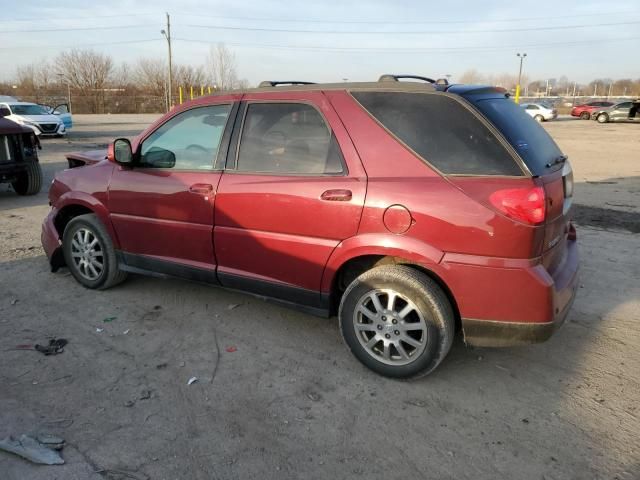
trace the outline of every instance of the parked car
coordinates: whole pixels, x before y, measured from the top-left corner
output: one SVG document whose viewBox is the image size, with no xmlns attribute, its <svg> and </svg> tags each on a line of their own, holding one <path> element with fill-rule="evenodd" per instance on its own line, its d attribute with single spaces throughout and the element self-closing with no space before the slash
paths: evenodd
<svg viewBox="0 0 640 480">
<path fill-rule="evenodd" d="M 575 106 L 572 108 L 571 113 L 572 116 L 577 117 L 584 120 L 589 120 L 593 111 L 600 109 L 606 108 L 615 104 L 613 102 L 605 101 L 595 101 Z"/>
<path fill-rule="evenodd" d="M 58 116 L 48 112 L 45 108 L 38 104 L 25 102 L 0 102 L 0 117 L 6 118 L 31 129 L 37 135 L 44 135 L 61 136 L 66 135 L 66 130 L 63 120 Z"/>
<path fill-rule="evenodd" d="M 539 122 L 548 121 L 557 118 L 557 110 L 551 106 L 541 103 L 527 103 L 525 104 L 521 104 L 521 107 L 525 109 L 526 113 L 530 115 L 535 120 Z"/>
<path fill-rule="evenodd" d="M 519 345 L 546 340 L 564 321 L 576 292 L 578 264 L 576 231 L 571 222 L 573 181 L 571 165 L 550 136 L 499 88 L 468 85 L 436 86 L 386 75 L 379 82 L 299 85 L 271 82 L 260 88 L 203 97 L 175 108 L 131 141 L 117 138 L 106 151 L 70 155 L 70 165 L 86 165 L 58 172 L 48 193 L 52 208 L 42 224 L 42 242 L 53 271 L 66 265 L 78 282 L 90 289 L 107 289 L 120 283 L 131 273 L 181 277 L 239 290 L 325 316 L 338 315 L 343 339 L 356 357 L 375 372 L 392 377 L 411 377 L 432 372 L 448 353 L 458 324 L 467 344 L 479 346 Z"/>
<path fill-rule="evenodd" d="M 50 114 L 57 115 L 62 121 L 65 127 L 65 130 L 68 132 L 73 126 L 72 116 L 68 104 L 60 104 L 53 107 L 48 105 L 40 105 Z"/>
<path fill-rule="evenodd" d="M 17 194 L 22 195 L 34 195 L 40 191 L 42 182 L 42 171 L 38 160 L 37 149 L 39 145 L 37 138 L 32 130 L 4 118 L 0 118 L 0 183 L 10 183 Z"/>
<path fill-rule="evenodd" d="M 607 108 L 596 110 L 591 114 L 591 118 L 599 123 L 616 122 L 640 122 L 640 100 L 634 100 L 632 101 L 627 101 L 616 104 Z"/>
</svg>

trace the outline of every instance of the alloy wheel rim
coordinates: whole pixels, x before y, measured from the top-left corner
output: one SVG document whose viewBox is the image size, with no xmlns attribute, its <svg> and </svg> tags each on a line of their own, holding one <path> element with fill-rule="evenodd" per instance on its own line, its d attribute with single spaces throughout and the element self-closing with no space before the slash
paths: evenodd
<svg viewBox="0 0 640 480">
<path fill-rule="evenodd" d="M 90 230 L 86 228 L 81 228 L 74 233 L 71 243 L 71 254 L 73 262 L 79 274 L 88 280 L 93 281 L 99 278 L 102 274 L 104 270 L 104 256 L 102 247 L 96 235 Z"/>
<path fill-rule="evenodd" d="M 360 344 L 369 355 L 384 364 L 398 366 L 410 364 L 418 358 L 425 350 L 428 338 L 428 330 L 426 322 L 418 307 L 407 297 L 392 289 L 375 289 L 364 294 L 359 300 L 353 316 L 353 323 L 356 336 Z"/>
</svg>

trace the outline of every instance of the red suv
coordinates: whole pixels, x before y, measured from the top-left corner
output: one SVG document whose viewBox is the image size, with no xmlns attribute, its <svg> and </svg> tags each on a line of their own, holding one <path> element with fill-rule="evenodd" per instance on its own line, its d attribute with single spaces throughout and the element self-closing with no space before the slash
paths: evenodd
<svg viewBox="0 0 640 480">
<path fill-rule="evenodd" d="M 591 115 L 594 111 L 614 105 L 614 102 L 602 101 L 595 101 L 575 106 L 572 108 L 571 113 L 572 116 L 577 117 L 584 120 L 589 120 L 591 117 Z"/>
<path fill-rule="evenodd" d="M 91 289 L 105 289 L 120 283 L 129 272 L 180 277 L 247 292 L 324 316 L 338 314 L 344 340 L 358 360 L 378 373 L 393 377 L 410 377 L 431 372 L 449 352 L 457 328 L 462 330 L 466 344 L 481 346 L 517 345 L 546 340 L 563 321 L 575 295 L 578 266 L 576 232 L 570 220 L 573 183 L 570 164 L 549 135 L 499 88 L 407 82 L 387 74 L 378 82 L 280 86 L 278 81 L 256 89 L 204 97 L 175 108 L 133 140 L 117 139 L 100 162 L 93 153 L 84 157 L 86 166 L 58 172 L 49 192 L 52 209 L 43 224 L 42 241 L 54 271 L 65 264 L 79 283 Z M 79 165 L 83 156 L 71 156 L 70 164 Z"/>
</svg>

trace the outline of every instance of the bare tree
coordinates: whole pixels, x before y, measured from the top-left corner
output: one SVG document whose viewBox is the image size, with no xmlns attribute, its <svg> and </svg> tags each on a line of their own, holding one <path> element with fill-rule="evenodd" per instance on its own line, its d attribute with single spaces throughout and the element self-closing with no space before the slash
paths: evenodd
<svg viewBox="0 0 640 480">
<path fill-rule="evenodd" d="M 224 44 L 221 43 L 215 46 L 211 46 L 207 60 L 207 67 L 210 80 L 216 87 L 220 91 L 228 90 L 238 88 L 239 84 L 239 80 L 237 76 L 235 54 L 227 48 Z"/>
<path fill-rule="evenodd" d="M 205 68 L 202 66 L 195 67 L 190 65 L 179 65 L 174 67 L 174 71 L 173 75 L 175 84 L 188 88 L 192 87 L 197 88 L 204 86 L 208 83 Z"/>
<path fill-rule="evenodd" d="M 460 83 L 469 84 L 476 84 L 485 82 L 485 77 L 479 72 L 475 69 L 471 69 L 464 72 L 459 79 Z"/>
<path fill-rule="evenodd" d="M 64 52 L 59 55 L 56 60 L 56 64 L 59 71 L 70 84 L 75 89 L 83 95 L 92 99 L 92 109 L 93 113 L 99 113 L 103 110 L 104 96 L 105 91 L 113 71 L 113 62 L 110 56 L 98 53 L 91 50 L 77 50 L 75 49 L 69 52 Z"/>
<path fill-rule="evenodd" d="M 168 74 L 166 61 L 158 59 L 142 58 L 137 63 L 133 72 L 133 77 L 136 84 L 146 92 L 154 95 L 161 96 L 166 95 L 166 87 Z"/>
</svg>

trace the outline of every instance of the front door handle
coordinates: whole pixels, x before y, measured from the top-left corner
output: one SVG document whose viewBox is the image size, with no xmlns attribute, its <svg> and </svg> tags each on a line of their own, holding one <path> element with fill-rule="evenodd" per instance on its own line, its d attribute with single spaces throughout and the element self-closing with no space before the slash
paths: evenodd
<svg viewBox="0 0 640 480">
<path fill-rule="evenodd" d="M 325 201 L 350 201 L 352 198 L 352 193 L 350 190 L 342 189 L 335 189 L 331 190 L 328 190 L 323 193 L 320 198 Z"/>
<path fill-rule="evenodd" d="M 193 193 L 208 195 L 209 194 L 213 191 L 213 186 L 210 184 L 201 183 L 197 183 L 195 184 L 194 184 L 189 187 L 189 191 Z"/>
</svg>

